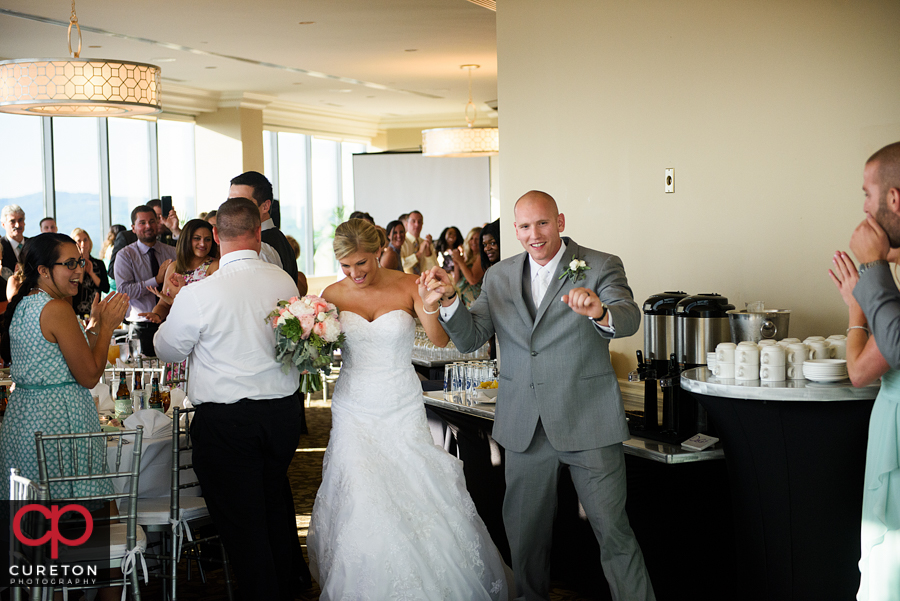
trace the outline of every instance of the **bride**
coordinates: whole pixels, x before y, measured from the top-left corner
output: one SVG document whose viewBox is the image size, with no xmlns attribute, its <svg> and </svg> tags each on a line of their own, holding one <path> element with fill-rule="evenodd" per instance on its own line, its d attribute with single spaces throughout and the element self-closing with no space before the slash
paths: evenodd
<svg viewBox="0 0 900 601">
<path fill-rule="evenodd" d="M 311 570 L 321 589 L 321 600 L 453 599 L 504 600 L 509 596 L 504 565 L 466 489 L 461 462 L 434 444 L 425 417 L 421 386 L 410 361 L 417 315 L 431 340 L 442 347 L 449 339 L 438 322 L 437 307 L 443 290 L 421 291 L 427 296 L 423 307 L 415 276 L 379 267 L 378 254 L 387 243 L 382 232 L 365 220 L 352 219 L 337 227 L 333 246 L 346 278 L 328 287 L 322 296 L 339 308 L 346 339 L 341 372 L 333 397 L 331 438 L 323 460 L 323 480 L 316 498 L 307 538 Z"/>
</svg>

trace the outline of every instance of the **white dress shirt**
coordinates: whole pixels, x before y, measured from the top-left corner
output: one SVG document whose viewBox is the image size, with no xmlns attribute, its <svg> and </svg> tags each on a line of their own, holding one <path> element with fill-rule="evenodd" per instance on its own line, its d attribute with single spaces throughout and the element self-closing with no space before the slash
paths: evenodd
<svg viewBox="0 0 900 601">
<path fill-rule="evenodd" d="M 280 256 L 276 250 L 270 245 L 265 242 L 261 242 L 261 247 L 259 255 L 259 258 L 265 262 L 276 266 L 281 269 L 282 268 L 282 264 Z"/>
<path fill-rule="evenodd" d="M 24 244 L 24 236 L 22 241 L 17 241 L 13 239 L 7 235 L 7 240 L 11 245 L 15 255 L 17 262 L 20 261 L 20 254 L 21 250 L 20 250 L 19 246 Z"/>
<path fill-rule="evenodd" d="M 551 275 L 555 273 L 558 266 L 566 249 L 565 241 L 561 241 L 561 245 L 557 252 L 554 256 L 544 267 Z M 457 294 L 449 307 L 440 306 L 440 318 L 446 322 L 454 315 L 460 303 L 459 295 Z M 535 284 L 534 279 L 541 267 L 529 254 L 528 258 L 532 280 L 532 288 Z M 610 312 L 607 326 L 601 326 L 595 321 L 593 322 L 597 328 L 605 332 L 614 334 L 615 330 L 613 326 L 611 313 Z"/>
<path fill-rule="evenodd" d="M 221 256 L 219 269 L 209 277 L 184 287 L 177 295 L 167 319 L 160 327 L 154 338 L 156 354 L 166 362 L 178 362 L 190 357 L 189 385 L 188 396 L 193 404 L 212 403 L 230 404 L 243 399 L 269 399 L 289 396 L 298 389 L 299 373 L 293 366 L 287 374 L 282 373 L 281 364 L 275 360 L 275 332 L 264 318 L 275 309 L 277 301 L 289 299 L 297 294 L 297 285 L 281 268 L 264 263 L 253 250 L 239 250 Z"/>
</svg>

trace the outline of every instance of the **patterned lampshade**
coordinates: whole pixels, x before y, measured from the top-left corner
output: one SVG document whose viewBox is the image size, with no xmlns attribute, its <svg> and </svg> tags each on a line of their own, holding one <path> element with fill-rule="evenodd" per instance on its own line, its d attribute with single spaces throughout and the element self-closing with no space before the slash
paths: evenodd
<svg viewBox="0 0 900 601">
<path fill-rule="evenodd" d="M 160 96 L 161 69 L 154 65 L 115 60 L 71 58 L 19 59 L 0 62 L 0 112 L 49 116 L 117 116 L 154 114 L 161 111 Z"/>
<path fill-rule="evenodd" d="M 440 128 L 423 130 L 423 155 L 435 157 L 460 157 L 489 156 L 499 154 L 499 128 L 493 127 L 459 127 L 457 128 Z"/>
</svg>

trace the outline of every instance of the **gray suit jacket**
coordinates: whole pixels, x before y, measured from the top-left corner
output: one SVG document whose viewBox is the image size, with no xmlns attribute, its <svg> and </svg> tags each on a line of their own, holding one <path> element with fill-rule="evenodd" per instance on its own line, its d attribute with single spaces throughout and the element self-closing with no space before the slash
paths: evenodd
<svg viewBox="0 0 900 601">
<path fill-rule="evenodd" d="M 523 294 L 530 289 L 529 265 L 526 252 L 502 261 L 486 271 L 481 293 L 468 312 L 461 305 L 444 326 L 459 350 L 469 352 L 481 346 L 496 332 L 501 357 L 500 386 L 492 437 L 510 451 L 523 452 L 528 448 L 539 418 L 553 447 L 559 451 L 575 451 L 597 448 L 621 442 L 629 438 L 622 400 L 616 376 L 611 365 L 608 347 L 610 335 L 599 330 L 589 318 L 577 314 L 558 299 L 574 287 L 585 287 L 595 291 L 611 312 L 617 338 L 636 333 L 640 323 L 640 309 L 634 301 L 621 260 L 613 255 L 582 247 L 564 237 L 567 247 L 534 319 L 529 307 L 532 301 Z M 567 278 L 558 279 L 573 257 L 583 259 L 591 269 L 584 272 L 586 277 L 575 284 Z"/>
<path fill-rule="evenodd" d="M 889 265 L 876 265 L 864 271 L 853 291 L 853 295 L 863 310 L 881 353 L 892 369 L 900 369 L 900 291 L 893 279 Z"/>
</svg>

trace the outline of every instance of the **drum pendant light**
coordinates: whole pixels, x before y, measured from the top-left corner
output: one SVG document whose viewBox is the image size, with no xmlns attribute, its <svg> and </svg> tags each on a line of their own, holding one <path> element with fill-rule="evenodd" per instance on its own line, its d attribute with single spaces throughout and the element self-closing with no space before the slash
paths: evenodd
<svg viewBox="0 0 900 601">
<path fill-rule="evenodd" d="M 18 59 L 0 62 L 0 112 L 46 116 L 91 116 L 95 117 L 145 115 L 159 113 L 162 109 L 160 102 L 161 71 L 158 66 L 119 60 L 79 58 L 82 44 L 81 31 L 78 23 L 73 0 L 68 32 L 70 58 Z M 73 52 L 73 26 L 77 36 L 77 45 Z"/>
<path fill-rule="evenodd" d="M 474 127 L 477 112 L 472 99 L 472 70 L 479 68 L 479 65 L 463 65 L 459 68 L 468 70 L 469 76 L 469 89 L 468 102 L 465 109 L 465 116 L 468 127 L 448 128 L 440 128 L 423 130 L 423 139 L 422 150 L 424 156 L 439 157 L 467 157 L 496 155 L 499 151 L 499 127 Z M 470 107 L 472 115 L 470 119 L 469 115 Z"/>
</svg>

